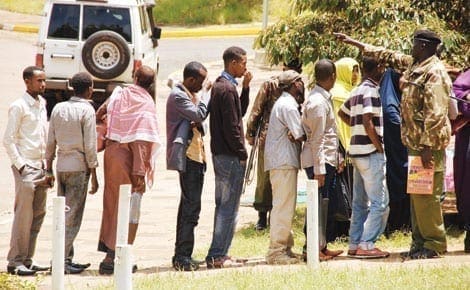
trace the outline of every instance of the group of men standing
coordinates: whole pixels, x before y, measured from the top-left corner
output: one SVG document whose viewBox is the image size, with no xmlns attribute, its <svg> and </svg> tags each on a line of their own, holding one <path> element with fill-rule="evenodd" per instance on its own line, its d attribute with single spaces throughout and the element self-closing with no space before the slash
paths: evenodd
<svg viewBox="0 0 470 290">
<path fill-rule="evenodd" d="M 167 169 L 178 171 L 181 194 L 177 218 L 175 250 L 171 265 L 177 270 L 194 271 L 205 262 L 208 268 L 221 268 L 237 261 L 228 255 L 234 234 L 248 155 L 244 139 L 253 144 L 257 127 L 261 126 L 259 154 L 257 195 L 265 195 L 269 202 L 255 201 L 255 208 L 260 212 L 257 228 L 267 228 L 269 211 L 270 243 L 266 258 L 268 264 L 290 264 L 298 262 L 302 256 L 293 252 L 292 222 L 296 204 L 298 171 L 303 167 L 309 179 L 317 179 L 319 187 L 320 260 L 328 260 L 343 252 L 326 249 L 326 224 L 329 196 L 344 165 L 344 158 L 338 149 L 337 122 L 345 122 L 350 126 L 352 134 L 348 153 L 354 167 L 353 201 L 348 256 L 360 258 L 384 258 L 390 254 L 375 247 L 375 242 L 384 231 L 389 211 L 389 200 L 386 183 L 382 108 L 378 87 L 386 63 L 402 70 L 402 140 L 411 155 L 420 156 L 424 167 L 434 169 L 434 186 L 432 195 L 411 195 L 412 243 L 410 251 L 406 255 L 412 258 L 432 258 L 446 251 L 446 241 L 439 199 L 442 189 L 445 148 L 451 135 L 447 115 L 451 84 L 444 67 L 435 54 L 440 38 L 429 30 L 417 30 L 414 36 L 413 54 L 409 56 L 364 44 L 339 33 L 336 38 L 364 50 L 362 65 L 363 79 L 337 113 L 333 108 L 330 91 L 336 81 L 336 68 L 332 61 L 323 58 L 315 63 L 315 86 L 307 97 L 298 62 L 289 63 L 280 75 L 263 84 L 253 106 L 245 136 L 242 118 L 248 110 L 251 74 L 246 67 L 246 51 L 236 46 L 224 50 L 224 70 L 213 84 L 207 82 L 207 70 L 200 62 L 189 62 L 184 69 L 182 82 L 175 85 L 167 100 L 166 111 L 167 149 L 166 155 Z M 93 89 L 93 81 L 87 73 L 78 73 L 70 80 L 76 96 L 54 108 L 51 117 L 48 136 L 45 103 L 41 96 L 45 89 L 45 74 L 41 68 L 27 67 L 22 75 L 28 92 L 11 106 L 4 144 L 11 159 L 15 183 L 15 210 L 7 272 L 28 276 L 48 268 L 34 264 L 32 260 L 37 236 L 45 214 L 46 190 L 58 181 L 58 195 L 65 196 L 70 210 L 66 216 L 66 273 L 79 273 L 90 265 L 73 262 L 73 242 L 80 228 L 89 180 L 91 175 L 91 193 L 98 191 L 96 145 L 96 116 L 89 102 Z M 116 227 L 116 188 L 123 183 L 132 183 L 131 211 L 129 225 L 129 244 L 134 242 L 140 213 L 140 201 L 153 171 L 153 157 L 159 141 L 157 119 L 144 117 L 155 115 L 154 104 L 145 89 L 152 83 L 155 76 L 144 67 L 136 75 L 136 84 L 117 92 L 98 112 L 106 111 L 108 126 L 105 156 L 105 193 L 102 230 L 98 249 L 107 253 L 100 267 L 100 273 L 112 273 L 114 269 L 114 254 Z M 207 158 L 203 139 L 207 132 L 206 119 L 210 113 L 210 147 L 215 176 L 215 202 L 214 227 L 211 245 L 204 262 L 192 258 L 194 246 L 194 230 L 198 223 Z M 237 90 L 237 78 L 243 78 L 241 94 Z M 51 168 L 57 150 L 56 176 Z M 204 86 L 204 94 L 197 95 Z"/>
</svg>

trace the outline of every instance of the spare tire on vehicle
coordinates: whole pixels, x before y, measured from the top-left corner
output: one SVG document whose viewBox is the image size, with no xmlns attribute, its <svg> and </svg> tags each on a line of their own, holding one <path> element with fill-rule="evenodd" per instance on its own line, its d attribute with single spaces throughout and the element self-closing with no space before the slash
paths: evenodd
<svg viewBox="0 0 470 290">
<path fill-rule="evenodd" d="M 127 42 L 122 36 L 115 32 L 111 31 L 99 31 L 92 34 L 85 42 L 82 49 L 82 61 L 85 67 L 94 77 L 107 80 L 108 79 L 112 79 L 122 74 L 128 67 L 130 60 L 130 51 Z"/>
</svg>

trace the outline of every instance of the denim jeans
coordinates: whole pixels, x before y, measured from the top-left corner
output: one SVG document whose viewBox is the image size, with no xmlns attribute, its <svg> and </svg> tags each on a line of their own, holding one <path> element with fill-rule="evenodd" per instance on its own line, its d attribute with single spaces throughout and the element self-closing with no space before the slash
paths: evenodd
<svg viewBox="0 0 470 290">
<path fill-rule="evenodd" d="M 227 255 L 229 249 L 232 241 L 235 229 L 240 199 L 244 176 L 245 167 L 241 165 L 240 161 L 237 156 L 221 155 L 213 155 L 213 163 L 215 174 L 215 201 L 216 205 L 214 217 L 214 226 L 212 242 L 206 259 L 217 258 Z"/>
<path fill-rule="evenodd" d="M 178 211 L 176 232 L 175 253 L 175 259 L 191 258 L 194 246 L 194 228 L 197 226 L 201 209 L 201 197 L 204 179 L 205 168 L 205 164 L 194 161 L 190 159 L 186 159 L 186 172 L 179 172 L 179 176 L 181 191 L 181 196 Z"/>
<path fill-rule="evenodd" d="M 350 242 L 349 249 L 356 250 L 358 246 L 365 250 L 375 248 L 374 243 L 384 231 L 388 217 L 389 211 L 389 196 L 385 179 L 385 170 L 386 162 L 384 153 L 374 153 L 363 157 L 353 157 L 352 161 L 354 168 L 353 194 L 351 223 L 349 232 L 350 238 Z"/>
</svg>

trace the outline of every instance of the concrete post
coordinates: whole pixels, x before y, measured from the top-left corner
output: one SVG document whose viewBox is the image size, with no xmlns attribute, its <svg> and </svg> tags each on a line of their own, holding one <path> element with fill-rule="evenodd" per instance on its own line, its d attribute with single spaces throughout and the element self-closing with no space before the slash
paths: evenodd
<svg viewBox="0 0 470 290">
<path fill-rule="evenodd" d="M 131 185 L 127 184 L 120 186 L 119 198 L 118 213 L 116 245 L 128 245 L 129 216 L 130 194 L 131 189 Z"/>
<path fill-rule="evenodd" d="M 118 290 L 132 290 L 132 262 L 131 249 L 131 245 L 125 244 L 117 244 L 115 251 L 116 256 L 115 257 L 115 264 L 114 275 L 115 289 Z"/>
<path fill-rule="evenodd" d="M 318 222 L 319 212 L 318 187 L 318 180 L 308 180 L 307 183 L 307 248 L 307 265 L 310 267 L 315 268 L 319 267 L 319 226 Z"/>
<path fill-rule="evenodd" d="M 65 197 L 61 196 L 62 197 L 53 197 L 53 224 L 52 253 L 52 290 L 64 290 L 64 272 L 65 230 Z"/>
</svg>

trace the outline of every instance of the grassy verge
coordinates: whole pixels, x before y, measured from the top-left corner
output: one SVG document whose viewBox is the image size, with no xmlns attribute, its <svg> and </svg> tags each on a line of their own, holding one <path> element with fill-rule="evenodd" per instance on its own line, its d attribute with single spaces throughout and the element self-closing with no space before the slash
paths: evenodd
<svg viewBox="0 0 470 290">
<path fill-rule="evenodd" d="M 157 23 L 165 25 L 193 25 L 214 24 L 245 23 L 255 21 L 262 22 L 262 0 L 226 0 L 222 2 L 218 0 L 195 0 L 191 1 L 183 0 L 159 0 L 154 10 L 154 13 Z M 0 10 L 37 15 L 41 14 L 44 4 L 46 0 L 0 0 Z M 289 15 L 290 9 L 290 1 L 282 0 L 269 0 L 269 21 L 274 22 L 281 18 Z"/>
<path fill-rule="evenodd" d="M 397 289 L 401 288 L 410 289 L 466 289 L 470 282 L 470 265 L 453 265 L 441 263 L 418 264 L 411 266 L 395 262 L 388 264 L 384 263 L 368 264 L 364 266 L 360 264 L 346 265 L 339 263 L 321 263 L 319 270 L 311 270 L 302 264 L 288 267 L 271 267 L 267 266 L 247 267 L 222 271 L 202 271 L 191 273 L 182 273 L 172 272 L 150 275 L 144 278 L 134 278 L 134 289 Z M 261 257 L 265 255 L 269 244 L 269 230 L 258 232 L 253 229 L 254 224 L 243 228 L 236 233 L 229 253 L 236 257 Z M 395 232 L 387 238 L 383 236 L 377 243 L 378 247 L 391 252 L 399 252 L 409 248 L 412 235 L 408 232 Z M 300 253 L 304 242 L 304 237 L 302 231 L 305 208 L 299 207 L 296 211 L 294 222 L 295 251 Z M 462 231 L 452 227 L 447 230 L 448 243 L 450 247 L 457 245 L 462 246 L 463 240 Z M 328 246 L 332 249 L 347 249 L 347 238 L 340 238 Z M 199 259 L 203 259 L 207 252 L 207 248 L 199 248 L 194 255 Z M 99 289 L 113 289 L 113 284 L 101 286 Z"/>
<path fill-rule="evenodd" d="M 7 273 L 0 273 L 0 289 L 6 290 L 23 289 L 30 290 L 37 289 L 37 284 L 39 284 L 42 279 L 42 276 L 37 276 L 35 280 L 36 281 L 33 281 L 25 280 L 18 276 L 6 274 Z"/>
<path fill-rule="evenodd" d="M 168 275 L 151 275 L 143 279 L 137 279 L 134 283 L 134 289 L 271 289 L 399 289 L 466 289 L 470 282 L 470 266 L 454 266 L 446 265 L 418 266 L 411 269 L 407 267 L 395 267 L 383 266 L 340 268 L 322 266 L 316 270 L 301 266 L 279 267 L 266 268 L 260 267 L 241 270 L 214 271 L 191 273 L 168 273 Z M 100 289 L 112 289 L 113 286 L 109 285 Z"/>
<path fill-rule="evenodd" d="M 0 1 L 0 9 L 2 10 L 6 10 L 14 12 L 38 15 L 41 13 L 45 2 L 45 0 L 4 0 Z"/>
</svg>

